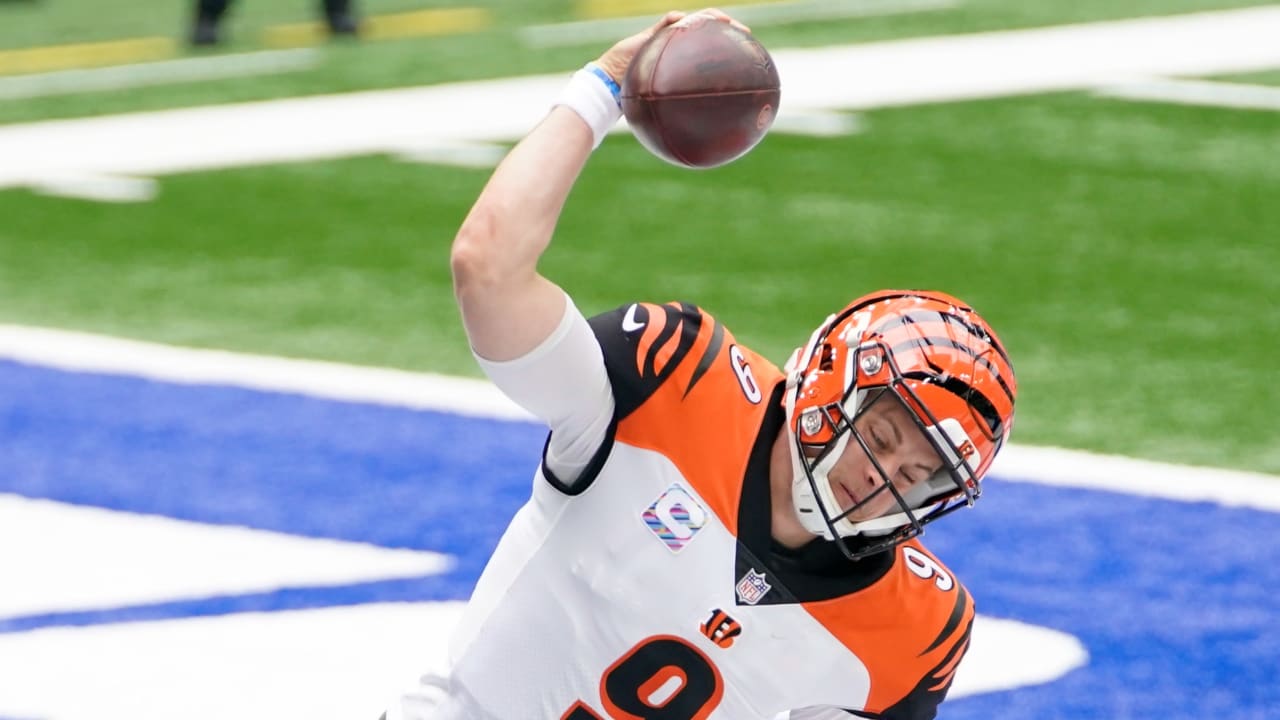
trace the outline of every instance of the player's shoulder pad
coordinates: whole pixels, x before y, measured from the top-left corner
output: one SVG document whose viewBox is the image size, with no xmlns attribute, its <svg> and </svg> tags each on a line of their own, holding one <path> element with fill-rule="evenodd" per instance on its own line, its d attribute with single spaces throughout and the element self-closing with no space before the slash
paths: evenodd
<svg viewBox="0 0 1280 720">
<path fill-rule="evenodd" d="M 921 632 L 913 636 L 911 652 L 923 672 L 905 695 L 885 709 L 881 715 L 886 720 L 913 720 L 933 717 L 953 682 L 955 673 L 968 649 L 976 605 L 968 590 L 958 578 L 917 540 L 911 540 L 895 548 L 900 557 L 894 571 L 903 575 L 903 581 L 913 588 L 916 601 L 909 604 L 916 611 L 910 621 L 917 623 Z"/>
<path fill-rule="evenodd" d="M 687 394 L 703 379 L 715 361 L 732 343 L 732 335 L 713 316 L 695 305 L 679 302 L 660 304 L 638 302 L 625 305 L 588 319 L 602 349 L 617 407 L 616 416 L 623 419 L 661 388 L 666 387 Z M 680 388 L 670 387 L 678 371 Z"/>
<path fill-rule="evenodd" d="M 895 572 L 904 573 L 908 584 L 915 589 L 920 602 L 911 604 L 919 613 L 915 620 L 923 626 L 937 628 L 936 632 L 924 647 L 917 649 L 922 657 L 948 644 L 954 644 L 962 634 L 968 636 L 964 626 L 971 620 L 974 609 L 974 602 L 967 589 L 954 573 L 916 539 L 901 544 L 896 550 L 900 561 L 895 567 Z"/>
</svg>

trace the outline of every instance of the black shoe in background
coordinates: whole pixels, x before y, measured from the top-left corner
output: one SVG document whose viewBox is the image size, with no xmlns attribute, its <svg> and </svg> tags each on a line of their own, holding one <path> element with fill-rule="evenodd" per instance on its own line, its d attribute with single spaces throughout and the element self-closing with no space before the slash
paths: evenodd
<svg viewBox="0 0 1280 720">
<path fill-rule="evenodd" d="M 208 19 L 197 19 L 194 25 L 191 37 L 191 41 L 192 45 L 205 47 L 217 45 L 220 41 L 220 36 L 217 21 Z"/>
<path fill-rule="evenodd" d="M 358 35 L 359 29 L 359 24 L 352 14 L 343 12 L 345 13 L 332 14 L 327 17 L 330 33 L 335 36 L 354 37 Z"/>
</svg>

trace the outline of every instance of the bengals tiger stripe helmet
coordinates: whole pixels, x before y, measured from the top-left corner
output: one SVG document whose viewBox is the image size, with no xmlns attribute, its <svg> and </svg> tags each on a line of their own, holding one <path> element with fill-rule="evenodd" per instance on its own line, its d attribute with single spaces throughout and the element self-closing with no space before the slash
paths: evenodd
<svg viewBox="0 0 1280 720">
<path fill-rule="evenodd" d="M 851 560 L 877 553 L 923 532 L 923 526 L 961 507 L 972 505 L 981 494 L 981 481 L 1009 435 L 1013 421 L 1016 380 L 1008 356 L 990 326 L 967 305 L 943 292 L 888 290 L 861 297 L 822 324 L 787 363 L 786 424 L 793 470 L 792 493 L 799 519 L 806 529 L 835 542 Z M 939 457 L 941 470 L 904 492 L 896 489 L 855 423 L 860 414 L 886 397 L 902 402 Z M 878 517 L 856 520 L 852 517 L 872 498 L 863 498 L 845 511 L 840 507 L 827 474 L 852 440 L 862 447 L 884 482 L 873 494 L 891 492 L 897 505 Z M 847 540 L 861 535 L 856 544 Z"/>
</svg>

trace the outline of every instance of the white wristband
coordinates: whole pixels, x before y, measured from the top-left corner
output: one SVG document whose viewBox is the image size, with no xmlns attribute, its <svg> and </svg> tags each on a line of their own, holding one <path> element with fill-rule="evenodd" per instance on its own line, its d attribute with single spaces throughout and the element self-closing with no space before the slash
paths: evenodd
<svg viewBox="0 0 1280 720">
<path fill-rule="evenodd" d="M 587 66 L 575 72 L 552 106 L 564 105 L 580 116 L 592 131 L 594 140 L 593 148 L 598 147 L 607 133 L 617 122 L 622 115 L 619 85 L 602 69 L 590 62 Z"/>
</svg>

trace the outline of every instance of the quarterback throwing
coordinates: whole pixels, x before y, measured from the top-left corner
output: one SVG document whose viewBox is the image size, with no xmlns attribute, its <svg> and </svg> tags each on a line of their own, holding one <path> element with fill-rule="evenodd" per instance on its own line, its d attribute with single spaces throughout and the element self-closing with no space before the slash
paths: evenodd
<svg viewBox="0 0 1280 720">
<path fill-rule="evenodd" d="M 1009 437 L 1017 385 L 1006 351 L 988 324 L 962 301 L 936 291 L 884 290 L 862 295 L 797 337 L 804 341 L 781 368 L 739 343 L 730 329 L 694 303 L 629 301 L 588 320 L 563 290 L 536 270 L 574 181 L 605 132 L 619 118 L 616 84 L 649 34 L 685 16 L 672 12 L 646 31 L 623 40 L 575 76 L 547 116 L 498 166 L 456 236 L 451 255 L 457 300 L 474 355 L 494 383 L 551 429 L 527 502 L 517 513 L 481 577 L 450 647 L 451 664 L 392 702 L 388 720 L 848 720 L 853 717 L 916 720 L 933 718 L 968 647 L 975 604 L 962 582 L 916 538 L 924 526 L 978 501 L 985 472 Z M 713 22 L 735 22 L 721 12 L 709 10 Z"/>
</svg>

